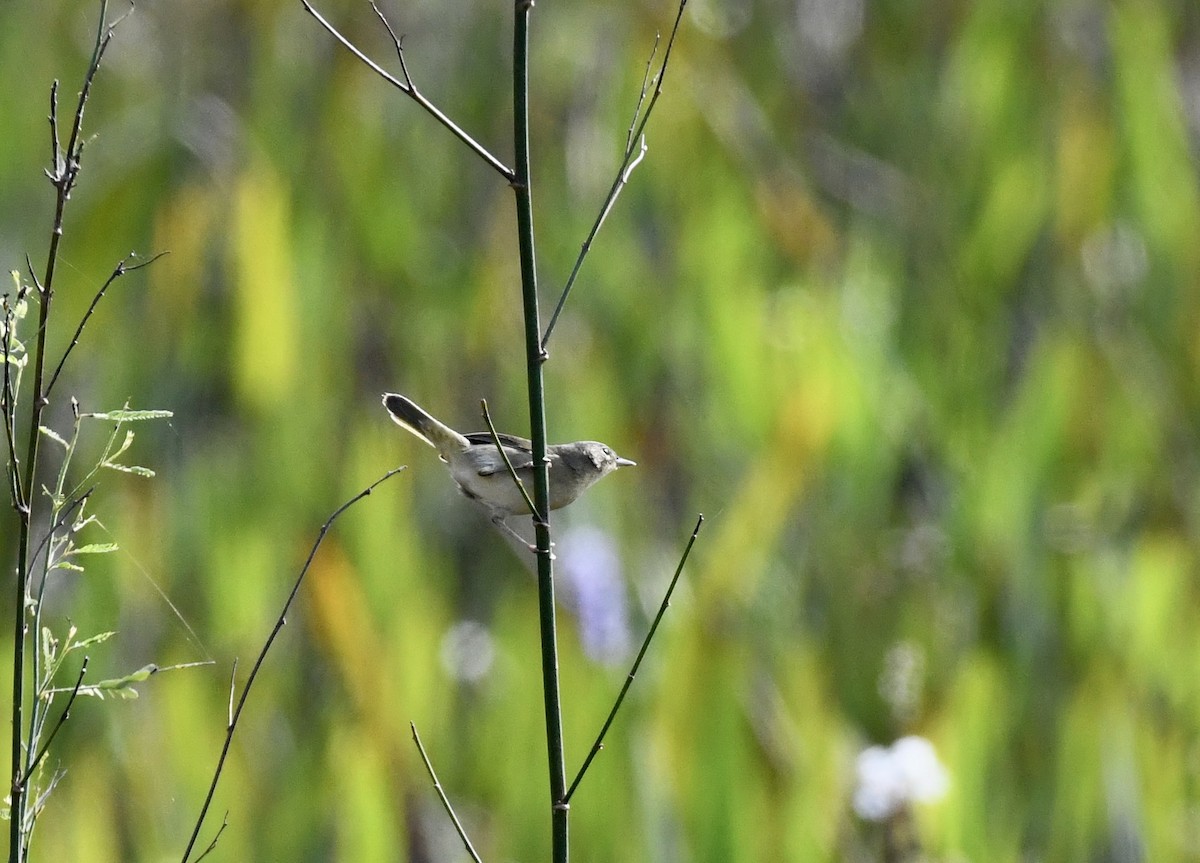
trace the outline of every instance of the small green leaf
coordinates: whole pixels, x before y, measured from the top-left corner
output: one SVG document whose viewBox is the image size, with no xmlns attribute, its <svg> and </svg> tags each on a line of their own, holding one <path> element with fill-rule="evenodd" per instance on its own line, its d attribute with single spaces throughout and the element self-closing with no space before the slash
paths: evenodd
<svg viewBox="0 0 1200 863">
<path fill-rule="evenodd" d="M 48 627 L 43 627 L 42 634 L 42 651 L 44 659 L 47 665 L 52 665 L 57 652 L 58 641 Z"/>
<path fill-rule="evenodd" d="M 116 681 L 110 681 L 117 685 L 122 686 L 137 682 L 143 682 L 158 671 L 159 667 L 155 663 L 150 663 L 123 678 Z M 99 685 L 102 686 L 106 682 L 102 681 Z"/>
<path fill-rule="evenodd" d="M 135 437 L 133 430 L 127 430 L 124 440 L 118 449 L 107 455 L 105 461 L 108 462 L 123 454 L 132 444 Z"/>
<path fill-rule="evenodd" d="M 78 572 L 84 572 L 85 568 L 69 561 L 60 560 L 53 565 L 52 569 L 60 569 Z"/>
<path fill-rule="evenodd" d="M 89 417 L 120 422 L 129 422 L 169 418 L 173 417 L 173 412 L 168 410 L 137 410 L 122 409 L 111 411 L 85 414 Z"/>
<path fill-rule="evenodd" d="M 102 524 L 95 515 L 88 515 L 87 517 L 75 522 L 71 528 L 72 533 L 77 533 L 92 522 L 102 526 Z"/>
<path fill-rule="evenodd" d="M 101 698 L 111 695 L 128 699 L 138 698 L 138 693 L 132 688 L 134 684 L 143 682 L 158 671 L 158 666 L 152 663 L 145 666 L 123 677 L 103 680 L 96 683 L 79 687 L 79 694 L 90 695 Z"/>
<path fill-rule="evenodd" d="M 103 700 L 108 697 L 114 697 L 129 700 L 133 700 L 139 697 L 138 691 L 128 686 L 122 688 L 110 689 L 106 688 L 102 689 L 97 686 L 89 685 L 79 686 L 78 693 L 80 695 L 91 696 Z"/>
<path fill-rule="evenodd" d="M 67 553 L 68 555 L 85 554 L 100 554 L 113 552 L 118 550 L 119 546 L 115 543 L 94 543 L 71 549 Z"/>
<path fill-rule="evenodd" d="M 75 642 L 70 645 L 70 649 L 73 650 L 87 647 L 105 642 L 117 633 L 114 631 L 104 631 Z"/>
<path fill-rule="evenodd" d="M 156 475 L 154 471 L 146 467 L 135 465 L 128 465 L 107 461 L 103 463 L 103 467 L 113 470 L 134 475 L 150 478 Z"/>
<path fill-rule="evenodd" d="M 65 449 L 69 449 L 70 445 L 66 440 L 50 428 L 39 425 L 39 432 L 59 444 Z"/>
</svg>

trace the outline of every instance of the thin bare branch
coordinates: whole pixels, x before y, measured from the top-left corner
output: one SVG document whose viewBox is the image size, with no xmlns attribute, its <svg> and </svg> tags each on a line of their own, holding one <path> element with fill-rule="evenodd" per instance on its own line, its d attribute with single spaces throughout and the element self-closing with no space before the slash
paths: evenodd
<svg viewBox="0 0 1200 863">
<path fill-rule="evenodd" d="M 78 98 L 74 117 L 66 148 L 62 155 L 63 161 L 60 169 L 55 172 L 54 185 L 59 189 L 60 197 L 69 195 L 76 182 L 80 168 L 84 143 L 81 139 L 85 109 L 89 98 L 92 85 L 98 72 L 104 55 L 114 35 L 115 27 L 122 22 L 129 12 L 112 22 L 107 21 L 107 0 L 102 0 L 96 41 L 92 57 Z M 59 155 L 56 150 L 55 158 L 57 166 Z M 134 7 L 131 2 L 129 11 Z M 51 281 L 47 278 L 47 285 Z"/>
<path fill-rule="evenodd" d="M 653 46 L 647 61 L 639 95 L 627 134 L 625 153 L 631 152 L 633 145 L 635 129 L 649 90 L 649 84 L 651 80 L 653 63 L 661 40 L 661 34 L 656 32 Z"/>
<path fill-rule="evenodd" d="M 27 253 L 25 259 L 27 270 L 34 287 L 34 292 L 39 296 L 39 302 L 44 298 L 45 290 L 42 284 L 39 280 L 32 261 Z"/>
<path fill-rule="evenodd" d="M 31 562 L 36 560 L 43 550 L 52 540 L 56 532 L 63 527 L 76 510 L 84 506 L 95 489 L 94 485 L 75 498 L 65 507 L 61 511 L 59 516 L 43 536 L 30 555 Z M 43 581 L 38 593 L 38 602 L 40 603 L 45 586 Z"/>
<path fill-rule="evenodd" d="M 36 822 L 53 792 L 59 783 L 66 775 L 66 769 L 57 769 L 45 787 L 33 802 L 28 812 L 24 827 L 27 843 L 31 837 Z"/>
<path fill-rule="evenodd" d="M 27 766 L 24 774 L 21 778 L 21 785 L 25 785 L 46 755 L 57 734 L 69 718 L 70 711 L 82 685 L 89 661 L 89 657 L 85 656 L 75 683 L 71 690 L 66 704 L 55 725 L 35 756 Z"/>
<path fill-rule="evenodd" d="M 522 496 L 531 513 L 537 518 L 538 511 L 524 484 L 519 477 L 508 456 L 492 421 L 486 400 L 481 400 L 481 408 L 484 420 L 492 437 L 493 442 L 518 490 Z"/>
<path fill-rule="evenodd" d="M 221 836 L 228 826 L 228 810 L 223 817 L 223 823 L 209 844 L 201 854 L 196 859 L 196 863 L 198 863 L 210 854 L 216 847 Z"/>
<path fill-rule="evenodd" d="M 69 356 L 78 343 L 81 335 L 85 327 L 109 288 L 117 279 L 129 272 L 135 271 L 148 266 L 168 253 L 160 252 L 145 260 L 131 264 L 127 263 L 132 258 L 137 258 L 136 253 L 132 253 L 120 261 L 95 295 L 78 325 L 70 342 L 59 361 L 45 389 L 44 396 L 48 398 Z"/>
<path fill-rule="evenodd" d="M 357 58 L 391 85 L 411 98 L 500 175 L 510 184 L 515 180 L 515 172 L 493 155 L 418 91 L 412 82 L 403 59 L 401 41 L 384 19 L 384 22 L 400 56 L 405 80 L 398 79 L 374 61 L 342 34 L 314 8 L 308 0 L 300 0 L 305 9 L 326 30 Z M 372 5 L 380 19 L 385 18 L 376 6 Z"/>
<path fill-rule="evenodd" d="M 211 804 L 228 755 L 237 726 L 257 676 L 276 638 L 286 623 L 286 619 L 292 605 L 323 541 L 335 521 L 348 509 L 359 501 L 367 497 L 381 484 L 404 469 L 403 465 L 389 471 L 336 509 L 323 524 L 305 562 L 300 571 L 268 637 L 258 655 L 227 724 L 226 734 L 210 785 L 182 858 L 182 863 L 188 863 Z"/>
<path fill-rule="evenodd" d="M 663 62 L 656 76 L 656 83 L 655 90 L 636 134 L 641 135 L 655 103 L 662 92 L 663 84 L 671 55 L 688 0 L 681 0 L 672 28 L 671 34 L 668 40 Z"/>
<path fill-rule="evenodd" d="M 53 182 L 57 182 L 63 169 L 57 118 L 57 111 L 59 82 L 56 78 L 52 83 L 50 91 L 50 106 L 48 118 L 51 140 L 51 152 L 53 164 L 53 168 L 46 171 L 47 177 Z"/>
<path fill-rule="evenodd" d="M 595 238 L 635 168 L 641 163 L 648 148 L 643 135 L 636 157 L 631 161 L 626 157 L 621 170 L 614 182 L 598 215 L 583 244 L 553 312 L 542 341 L 542 351 L 546 353 L 548 341 Z"/>
<path fill-rule="evenodd" d="M 0 405 L 3 411 L 3 421 L 9 461 L 8 475 L 10 496 L 14 510 L 19 513 L 27 509 L 20 480 L 21 472 L 19 458 L 17 454 L 15 433 L 16 411 L 16 389 L 12 377 L 12 347 L 16 322 L 16 313 L 15 306 L 10 306 L 6 296 L 3 303 L 4 317 L 4 330 L 2 347 L 3 355 L 3 396 Z"/>
<path fill-rule="evenodd" d="M 428 773 L 433 783 L 434 788 L 444 808 L 451 819 L 458 834 L 463 843 L 468 854 L 475 863 L 482 863 L 454 810 L 436 774 L 419 736 L 415 723 L 409 722 L 413 738 Z"/>
<path fill-rule="evenodd" d="M 415 93 L 416 87 L 412 80 L 405 58 L 403 48 L 403 36 L 398 36 L 387 19 L 374 0 L 371 0 L 371 6 L 376 15 L 387 31 L 394 45 L 398 60 L 406 83 Z"/>
<path fill-rule="evenodd" d="M 584 261 L 590 251 L 593 241 L 631 175 L 646 154 L 645 130 L 650 117 L 662 92 L 664 79 L 683 15 L 688 1 L 681 0 L 661 64 L 656 74 L 651 79 L 649 71 L 659 44 L 659 38 L 657 34 L 627 137 L 626 147 L 618 171 L 577 258 L 541 340 L 541 352 L 546 356 L 550 338 Z M 646 98 L 648 83 L 654 82 L 654 89 L 647 103 Z"/>
<path fill-rule="evenodd" d="M 701 513 L 689 539 L 660 606 L 632 666 L 611 710 L 583 764 L 579 770 L 564 797 L 564 803 L 568 803 L 596 756 L 603 747 L 604 739 L 618 712 L 630 688 L 659 625 L 670 603 L 671 597 L 687 560 L 696 541 L 704 520 Z"/>
<path fill-rule="evenodd" d="M 235 657 L 232 664 L 230 679 L 229 694 L 227 712 L 227 728 L 234 724 L 234 708 L 236 689 L 236 677 L 239 659 Z"/>
</svg>

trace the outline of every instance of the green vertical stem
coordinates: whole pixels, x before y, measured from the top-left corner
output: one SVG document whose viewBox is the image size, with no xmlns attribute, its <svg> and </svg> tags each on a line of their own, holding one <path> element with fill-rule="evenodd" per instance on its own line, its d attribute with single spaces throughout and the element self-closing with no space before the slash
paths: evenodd
<svg viewBox="0 0 1200 863">
<path fill-rule="evenodd" d="M 36 698 L 31 708 L 30 737 L 27 750 L 22 741 L 23 704 L 25 696 L 25 651 L 28 638 L 27 613 L 30 574 L 37 552 L 31 553 L 31 528 L 33 523 L 34 492 L 37 473 L 41 418 L 47 404 L 46 375 L 46 342 L 56 269 L 63 232 L 66 205 L 77 178 L 83 146 L 82 133 L 84 114 L 91 87 L 113 32 L 107 20 L 107 0 L 100 0 L 100 14 L 92 56 L 77 100 L 69 137 L 65 148 L 60 147 L 57 109 L 58 80 L 51 87 L 49 120 L 52 146 L 50 179 L 56 190 L 56 207 L 42 284 L 36 286 L 39 297 L 39 311 L 26 456 L 20 481 L 22 504 L 19 514 L 17 577 L 14 608 L 10 804 L 10 863 L 24 863 L 28 850 L 25 816 L 28 805 L 28 781 L 33 765 L 33 730 L 40 725 Z M 33 682 L 36 688 L 36 642 Z"/>
<path fill-rule="evenodd" d="M 536 534 L 540 630 L 552 821 L 552 863 L 568 863 L 568 807 L 564 799 L 566 787 L 564 750 L 559 688 L 555 604 L 549 518 L 549 465 L 546 456 L 546 424 L 543 373 L 542 368 L 545 358 L 540 342 L 540 326 L 536 276 L 530 168 L 528 109 L 528 32 L 532 0 L 516 0 L 513 55 L 515 180 L 512 184 L 515 194 L 523 299 L 531 434 L 534 468 L 534 500 L 537 510 L 533 518 Z"/>
<path fill-rule="evenodd" d="M 45 373 L 46 334 L 59 246 L 62 238 L 64 217 L 69 188 L 64 184 L 59 187 L 54 221 L 44 278 L 40 291 L 37 342 L 34 356 L 33 399 L 28 429 L 27 448 L 21 485 L 25 509 L 21 512 L 18 542 L 17 581 L 15 592 L 16 606 L 14 610 L 11 752 L 10 863 L 21 863 L 25 856 L 24 828 L 26 797 L 25 771 L 22 738 L 25 662 L 25 650 L 27 638 L 26 611 L 29 577 L 33 562 L 30 555 L 32 511 L 40 435 L 39 428 L 45 403 L 43 388 Z"/>
<path fill-rule="evenodd" d="M 20 514 L 18 546 L 17 579 L 14 608 L 12 709 L 11 730 L 10 841 L 9 863 L 20 863 L 22 858 L 25 788 L 23 780 L 22 742 L 25 659 L 25 599 L 28 581 L 29 514 L 27 509 Z"/>
</svg>

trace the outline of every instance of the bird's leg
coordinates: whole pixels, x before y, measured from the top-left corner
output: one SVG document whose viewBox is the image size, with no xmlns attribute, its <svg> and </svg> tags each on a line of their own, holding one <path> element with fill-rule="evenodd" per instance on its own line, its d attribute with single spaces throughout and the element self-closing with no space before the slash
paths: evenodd
<svg viewBox="0 0 1200 863">
<path fill-rule="evenodd" d="M 506 533 L 521 544 L 528 548 L 530 552 L 536 554 L 537 550 L 536 544 L 530 543 L 516 531 L 507 524 L 502 513 L 493 513 L 491 516 L 491 523 L 500 530 Z M 553 550 L 553 544 L 552 542 L 551 559 L 556 559 Z"/>
<path fill-rule="evenodd" d="M 504 519 L 504 515 L 499 513 L 493 513 L 491 517 L 492 524 L 500 530 L 506 533 L 521 544 L 527 547 L 532 552 L 536 552 L 536 546 L 530 543 L 522 536 L 508 525 Z"/>
</svg>

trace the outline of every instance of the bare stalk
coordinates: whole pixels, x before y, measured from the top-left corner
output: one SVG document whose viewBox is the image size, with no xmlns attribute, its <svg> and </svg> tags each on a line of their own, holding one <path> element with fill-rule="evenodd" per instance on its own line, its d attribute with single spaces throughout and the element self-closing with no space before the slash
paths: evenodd
<svg viewBox="0 0 1200 863">
<path fill-rule="evenodd" d="M 286 617 L 299 592 L 300 588 L 325 537 L 335 521 L 354 504 L 367 497 L 382 483 L 405 468 L 400 467 L 389 471 L 336 509 L 323 524 L 304 564 L 300 571 L 271 631 L 258 655 L 234 708 L 229 712 L 225 738 L 208 790 L 182 858 L 182 863 L 188 863 L 202 828 L 211 804 L 229 752 L 236 729 L 250 692 L 269 651 L 279 633 L 286 624 Z M 207 855 L 215 845 L 215 838 L 201 856 Z M 233 687 L 231 682 L 231 704 L 233 697 Z M 226 829 L 224 823 L 220 830 Z"/>
<path fill-rule="evenodd" d="M 315 9 L 308 0 L 300 0 L 306 11 L 329 33 L 357 58 L 392 86 L 411 98 L 436 120 L 469 148 L 508 182 L 513 182 L 516 176 L 514 172 L 467 133 L 419 91 L 411 79 L 403 53 L 402 39 L 397 36 L 377 6 L 372 1 L 372 7 L 388 31 L 393 41 L 401 64 L 403 80 L 394 76 L 374 61 L 342 34 Z"/>
<path fill-rule="evenodd" d="M 505 449 L 492 421 L 486 400 L 481 400 L 481 408 L 484 419 L 494 444 L 508 471 L 531 514 L 537 513 L 533 500 L 530 497 L 528 491 L 518 475 Z"/>
<path fill-rule="evenodd" d="M 568 805 L 565 800 L 565 763 L 558 666 L 556 620 L 549 515 L 549 471 L 543 373 L 543 364 L 546 358 L 541 346 L 532 204 L 530 161 L 528 71 L 529 27 L 533 0 L 515 0 L 513 64 L 514 142 L 516 176 L 512 186 L 515 196 L 526 346 L 527 376 L 533 463 L 536 545 L 544 707 L 547 739 L 552 831 L 551 863 L 568 863 Z"/>
<path fill-rule="evenodd" d="M 604 740 L 631 686 L 658 627 L 670 604 L 670 600 L 693 546 L 696 541 L 704 519 L 701 513 L 688 541 L 656 615 L 651 625 L 621 689 L 589 753 L 566 793 L 564 799 L 569 802 L 595 757 L 602 750 Z"/>
<path fill-rule="evenodd" d="M 409 722 L 413 738 L 423 762 L 441 802 L 452 822 L 471 859 L 477 863 L 482 863 L 481 859 L 475 850 L 452 806 L 438 778 L 419 736 L 415 723 Z"/>
<path fill-rule="evenodd" d="M 644 158 L 647 148 L 644 132 L 650 117 L 662 92 L 664 79 L 687 1 L 681 0 L 661 65 L 657 73 L 651 78 L 650 71 L 658 44 L 657 36 L 649 59 L 640 94 L 628 132 L 623 157 L 612 185 L 586 238 L 558 300 L 541 342 L 541 350 L 545 352 L 557 321 L 595 238 L 632 173 Z M 647 90 L 650 83 L 655 86 L 647 103 Z"/>
<path fill-rule="evenodd" d="M 31 776 L 48 752 L 50 747 L 58 733 L 69 718 L 71 709 L 82 685 L 89 662 L 89 657 L 85 655 L 75 683 L 70 692 L 67 703 L 61 713 L 57 722 L 36 754 L 32 759 L 23 777 L 23 783 L 27 783 Z"/>
<path fill-rule="evenodd" d="M 129 263 L 130 258 L 136 258 L 136 254 L 132 254 L 121 260 L 97 292 L 79 323 L 70 342 L 65 350 L 47 384 L 45 396 L 48 398 L 68 358 L 78 343 L 83 331 L 96 309 L 100 301 L 104 298 L 109 287 L 119 278 L 129 272 L 135 271 L 150 265 L 168 253 L 160 252 L 145 260 Z"/>
</svg>

